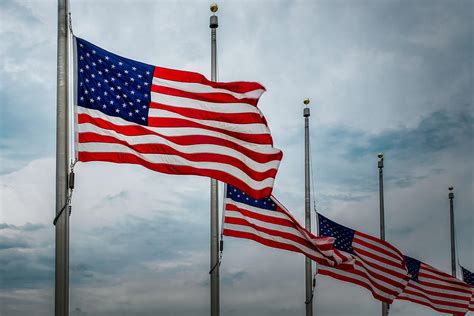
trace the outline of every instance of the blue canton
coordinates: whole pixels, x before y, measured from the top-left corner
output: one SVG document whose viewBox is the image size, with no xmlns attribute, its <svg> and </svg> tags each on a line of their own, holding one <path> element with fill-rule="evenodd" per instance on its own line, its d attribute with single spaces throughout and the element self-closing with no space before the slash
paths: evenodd
<svg viewBox="0 0 474 316">
<path fill-rule="evenodd" d="M 148 125 L 148 118 L 149 106 L 151 98 L 151 86 L 153 75 L 154 66 L 124 58 L 102 49 L 80 38 L 76 38 L 77 42 L 77 64 L 78 84 L 77 89 L 78 105 L 84 107 L 91 109 L 98 110 L 110 116 L 116 116 L 131 122 L 143 125 Z"/>
<path fill-rule="evenodd" d="M 421 262 L 413 258 L 406 256 L 405 255 L 405 259 L 408 273 L 409 273 L 412 281 L 418 282 L 420 268 L 421 266 Z"/>
<path fill-rule="evenodd" d="M 462 272 L 463 276 L 463 281 L 468 284 L 472 287 L 474 287 L 474 273 L 471 272 L 463 267 L 461 267 Z"/>
<path fill-rule="evenodd" d="M 243 192 L 236 188 L 230 185 L 227 185 L 226 197 L 233 200 L 233 201 L 238 202 L 252 206 L 258 208 L 272 211 L 276 211 L 276 205 L 274 201 L 270 198 L 264 198 L 256 200 L 250 197 Z"/>
<path fill-rule="evenodd" d="M 355 233 L 355 231 L 330 220 L 318 213 L 319 229 L 319 236 L 325 236 L 332 237 L 336 238 L 334 244 L 336 249 L 347 252 L 353 254 L 355 253 L 353 247 L 352 249 L 352 244 Z"/>
</svg>

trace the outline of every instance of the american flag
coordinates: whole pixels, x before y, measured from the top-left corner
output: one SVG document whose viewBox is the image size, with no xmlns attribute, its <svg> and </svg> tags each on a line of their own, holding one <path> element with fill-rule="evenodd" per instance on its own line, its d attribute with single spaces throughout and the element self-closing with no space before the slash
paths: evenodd
<svg viewBox="0 0 474 316">
<path fill-rule="evenodd" d="M 470 300 L 469 309 L 470 311 L 474 311 L 474 273 L 471 272 L 463 267 L 461 267 L 463 278 L 464 282 L 470 286 L 471 288 L 471 292 L 472 292 Z"/>
<path fill-rule="evenodd" d="M 257 198 L 270 195 L 282 154 L 280 150 L 274 148 L 271 135 L 265 119 L 257 106 L 259 98 L 265 90 L 263 86 L 254 82 L 239 82 L 217 83 L 209 81 L 201 74 L 158 67 L 121 57 L 98 47 L 80 38 L 76 38 L 77 104 L 77 152 L 79 161 L 101 161 L 137 164 L 156 171 L 171 174 L 199 175 L 213 178 L 234 185 Z"/>
<path fill-rule="evenodd" d="M 318 273 L 340 280 L 359 285 L 367 289 L 372 293 L 373 297 L 383 302 L 392 303 L 399 293 L 406 287 L 409 277 L 405 268 L 404 258 L 401 252 L 390 244 L 372 236 L 351 229 L 332 221 L 318 213 L 319 229 L 319 236 L 335 237 L 335 248 L 343 252 L 354 256 L 355 262 L 352 269 L 341 269 L 345 266 L 337 267 L 333 267 L 322 265 L 318 265 Z"/>
<path fill-rule="evenodd" d="M 439 312 L 458 315 L 463 315 L 467 312 L 472 292 L 468 285 L 452 276 L 424 263 L 410 257 L 406 256 L 406 266 L 411 276 L 408 284 L 404 291 L 397 298 L 409 301 L 427 306 Z"/>
<path fill-rule="evenodd" d="M 328 237 L 316 237 L 300 225 L 283 205 L 273 196 L 261 199 L 254 199 L 250 197 L 243 192 L 228 184 L 226 193 L 223 232 L 224 235 L 240 238 L 249 239 L 270 247 L 301 253 L 319 263 L 323 263 L 329 265 L 336 265 L 345 262 L 348 267 L 352 260 L 352 256 L 341 253 L 333 248 L 334 238 Z"/>
</svg>

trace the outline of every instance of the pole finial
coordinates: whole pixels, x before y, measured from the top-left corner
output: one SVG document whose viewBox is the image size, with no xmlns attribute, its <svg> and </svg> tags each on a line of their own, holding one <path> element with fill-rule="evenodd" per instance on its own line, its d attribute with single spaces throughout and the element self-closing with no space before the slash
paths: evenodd
<svg viewBox="0 0 474 316">
<path fill-rule="evenodd" d="M 310 102 L 310 99 L 309 98 L 305 98 L 303 102 L 306 106 L 308 106 Z"/>
<path fill-rule="evenodd" d="M 383 152 L 381 152 L 376 156 L 380 159 L 383 159 L 384 157 L 384 156 Z"/>
<path fill-rule="evenodd" d="M 453 191 L 454 189 L 453 185 L 452 187 L 451 185 L 448 189 L 450 190 L 448 191 Z"/>
<path fill-rule="evenodd" d="M 217 3 L 212 3 L 210 6 L 210 11 L 214 13 L 216 13 L 218 11 L 218 7 Z"/>
</svg>

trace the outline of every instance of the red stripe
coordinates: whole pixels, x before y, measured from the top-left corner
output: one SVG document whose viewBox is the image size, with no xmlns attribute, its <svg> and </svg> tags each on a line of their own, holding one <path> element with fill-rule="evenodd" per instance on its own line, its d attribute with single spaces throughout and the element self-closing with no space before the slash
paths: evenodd
<svg viewBox="0 0 474 316">
<path fill-rule="evenodd" d="M 78 152 L 78 160 L 83 162 L 92 161 L 99 161 L 119 163 L 139 164 L 149 169 L 160 172 L 170 174 L 191 175 L 195 175 L 213 178 L 232 185 L 245 192 L 250 196 L 257 199 L 268 197 L 271 193 L 272 188 L 270 187 L 259 190 L 254 189 L 249 186 L 243 181 L 227 173 L 221 171 L 202 168 L 198 168 L 187 166 L 180 166 L 164 164 L 151 163 L 135 155 L 127 153 L 106 153 Z"/>
<path fill-rule="evenodd" d="M 380 301 L 386 302 L 390 304 L 393 302 L 393 299 L 388 298 L 380 295 L 373 290 L 370 285 L 367 284 L 357 279 L 341 275 L 332 271 L 325 270 L 323 266 L 318 268 L 318 273 L 324 275 L 332 277 L 339 280 L 355 284 L 361 286 L 365 288 L 371 292 L 374 298 Z M 359 275 L 358 273 L 354 273 L 354 271 L 350 272 Z"/>
<path fill-rule="evenodd" d="M 370 262 L 360 257 L 359 258 L 366 263 L 366 264 L 379 270 L 389 274 L 401 280 L 408 280 L 409 276 L 405 273 L 406 274 L 402 274 L 397 270 L 391 269 L 391 265 L 397 267 L 401 269 L 404 269 L 404 267 L 400 265 L 396 265 L 392 262 L 361 249 L 357 249 L 355 246 L 354 249 L 355 250 L 357 254 L 363 255 L 371 258 L 374 260 L 380 262 L 378 263 Z"/>
<path fill-rule="evenodd" d="M 402 253 L 396 248 L 389 243 L 380 239 L 364 233 L 357 231 L 356 230 L 355 239 L 356 237 L 356 240 L 358 235 L 365 238 L 373 241 L 375 243 L 367 245 L 374 245 L 374 248 L 376 244 L 382 245 L 387 248 L 391 249 L 391 250 L 397 254 L 395 254 L 377 246 L 377 250 L 403 262 L 404 262 L 404 257 Z M 362 242 L 359 238 L 358 241 L 362 243 Z"/>
<path fill-rule="evenodd" d="M 216 112 L 208 111 L 200 109 L 193 109 L 167 105 L 162 103 L 150 102 L 150 108 L 159 109 L 168 111 L 179 114 L 183 116 L 195 119 L 210 120 L 224 122 L 236 124 L 261 124 L 265 125 L 265 123 L 260 115 L 257 113 L 250 112 L 246 113 L 228 113 Z"/>
<path fill-rule="evenodd" d="M 131 125 L 125 126 L 117 125 L 105 120 L 98 118 L 94 118 L 86 114 L 78 114 L 78 124 L 89 123 L 104 129 L 113 130 L 123 135 L 129 136 L 150 135 L 156 135 L 182 146 L 200 144 L 200 145 L 209 144 L 217 145 L 231 148 L 251 158 L 256 162 L 265 163 L 269 161 L 280 160 L 282 159 L 282 152 L 280 151 L 274 154 L 265 154 L 252 151 L 238 144 L 222 138 L 212 136 L 200 135 L 178 136 L 166 136 L 139 125 Z"/>
<path fill-rule="evenodd" d="M 409 301 L 429 307 L 437 311 L 444 313 L 448 313 L 456 315 L 465 315 L 465 313 L 461 313 L 453 311 L 448 309 L 444 309 L 438 308 L 429 303 L 417 299 L 412 297 L 401 296 L 397 298 L 399 299 Z M 409 292 L 409 294 L 419 296 L 418 293 L 414 293 L 410 291 L 406 291 L 407 295 Z"/>
<path fill-rule="evenodd" d="M 226 215 L 225 219 L 225 223 L 243 226 L 254 228 L 255 230 L 274 236 L 278 236 L 288 240 L 293 241 L 303 246 L 318 252 L 322 252 L 314 246 L 301 236 L 297 236 L 290 233 L 285 232 L 278 230 L 266 228 L 250 222 L 245 219 L 239 218 L 227 217 Z"/>
<path fill-rule="evenodd" d="M 367 248 L 372 249 L 379 252 L 384 254 L 402 263 L 403 265 L 403 256 L 398 256 L 390 252 L 383 248 L 383 246 L 384 246 L 393 250 L 397 250 L 382 242 L 383 240 L 375 238 L 371 236 L 357 232 L 356 233 L 353 242 L 364 246 Z M 373 241 L 373 243 L 368 242 L 364 240 L 357 238 L 358 236 L 356 235 L 363 235 L 363 237 L 369 239 Z M 389 260 L 385 259 L 387 262 L 391 262 Z"/>
<path fill-rule="evenodd" d="M 221 133 L 238 139 L 257 144 L 264 144 L 273 145 L 273 140 L 269 134 L 247 134 L 229 131 L 224 129 L 213 127 L 190 121 L 185 119 L 177 118 L 171 118 L 149 117 L 148 122 L 149 126 L 156 127 L 166 128 L 175 127 L 181 128 L 185 127 L 192 128 L 200 128 Z"/>
<path fill-rule="evenodd" d="M 244 93 L 260 89 L 265 90 L 263 86 L 258 83 L 254 82 L 212 82 L 199 73 L 186 71 L 176 70 L 155 66 L 154 73 L 154 77 L 175 81 L 193 83 L 199 83 L 210 86 L 216 88 L 226 89 L 238 93 Z"/>
<path fill-rule="evenodd" d="M 254 180 L 261 181 L 270 178 L 275 178 L 278 169 L 270 169 L 263 172 L 259 172 L 252 169 L 246 164 L 234 157 L 220 154 L 210 153 L 194 153 L 190 154 L 181 152 L 167 145 L 161 144 L 140 144 L 132 145 L 122 140 L 117 139 L 111 136 L 106 136 L 93 133 L 79 133 L 78 138 L 80 143 L 87 143 L 91 142 L 120 144 L 132 149 L 139 153 L 148 154 L 155 154 L 176 155 L 195 162 L 216 162 L 231 165 L 241 170 Z"/>
<path fill-rule="evenodd" d="M 202 101 L 216 103 L 244 103 L 248 104 L 256 107 L 259 99 L 244 98 L 240 99 L 230 94 L 222 93 L 223 92 L 206 93 L 190 92 L 160 85 L 152 84 L 151 91 L 153 92 L 190 99 Z"/>
<path fill-rule="evenodd" d="M 438 284 L 423 280 L 424 281 L 419 281 L 420 284 L 423 284 L 430 287 L 434 289 L 444 290 L 448 290 L 460 293 L 468 294 L 469 295 L 471 293 L 462 290 L 458 288 L 456 288 L 449 286 L 442 285 Z M 426 277 L 424 278 L 431 277 L 432 276 L 428 276 L 420 272 L 419 275 L 421 277 Z M 461 295 L 462 299 L 466 299 L 464 298 L 466 297 Z"/>
<path fill-rule="evenodd" d="M 282 243 L 266 239 L 260 236 L 251 233 L 232 230 L 230 229 L 224 228 L 223 233 L 224 235 L 232 237 L 247 239 L 253 240 L 261 244 L 274 248 L 281 249 L 301 253 L 305 255 L 311 259 L 321 264 L 328 264 L 329 259 L 320 258 L 304 252 L 295 246 Z"/>
<path fill-rule="evenodd" d="M 239 212 L 240 213 L 247 217 L 253 218 L 262 221 L 270 223 L 284 226 L 293 228 L 295 227 L 294 223 L 287 219 L 278 218 L 254 212 L 244 209 L 240 208 L 237 206 L 233 204 L 226 203 L 225 209 L 227 210 Z"/>
</svg>

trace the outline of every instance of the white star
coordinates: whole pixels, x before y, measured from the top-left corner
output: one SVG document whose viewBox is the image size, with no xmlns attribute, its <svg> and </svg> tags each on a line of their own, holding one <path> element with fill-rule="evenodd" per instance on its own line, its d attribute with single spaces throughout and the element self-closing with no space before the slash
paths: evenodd
<svg viewBox="0 0 474 316">
<path fill-rule="evenodd" d="M 94 78 L 95 78 L 95 74 L 91 74 L 91 77 Z"/>
<path fill-rule="evenodd" d="M 82 95 L 80 99 L 82 102 L 84 99 L 84 97 Z"/>
<path fill-rule="evenodd" d="M 142 78 L 142 75 L 140 74 L 138 74 L 138 78 Z"/>
<path fill-rule="evenodd" d="M 80 67 L 80 72 L 83 73 L 85 71 L 81 68 Z"/>
<path fill-rule="evenodd" d="M 121 87 L 119 86 L 116 87 L 118 88 L 116 89 L 121 90 Z"/>
<path fill-rule="evenodd" d="M 121 77 L 121 73 L 118 73 L 117 76 L 120 77 Z"/>
<path fill-rule="evenodd" d="M 142 87 L 139 85 L 137 85 L 137 89 L 140 89 Z"/>
<path fill-rule="evenodd" d="M 133 69 L 135 72 L 136 68 L 137 67 L 132 67 L 132 71 Z"/>
<path fill-rule="evenodd" d="M 114 111 L 117 113 L 121 112 L 120 111 L 118 108 Z"/>
<path fill-rule="evenodd" d="M 98 100 L 101 100 L 101 97 L 99 96 L 98 95 L 96 99 Z"/>
<path fill-rule="evenodd" d="M 95 54 L 97 52 L 94 50 L 92 50 L 92 53 Z"/>
<path fill-rule="evenodd" d="M 129 116 L 132 116 L 133 115 L 132 112 L 129 112 Z"/>
<path fill-rule="evenodd" d="M 107 91 L 104 91 L 104 94 L 105 96 L 108 95 Z"/>
<path fill-rule="evenodd" d="M 127 74 L 128 74 L 128 70 L 124 70 L 124 73 Z"/>
<path fill-rule="evenodd" d="M 146 71 L 146 74 L 149 75 L 151 73 L 148 71 Z"/>
<path fill-rule="evenodd" d="M 116 80 L 115 79 L 113 76 L 111 79 L 112 82 Z"/>
<path fill-rule="evenodd" d="M 91 88 L 91 91 L 94 92 L 96 90 L 93 88 Z"/>
<path fill-rule="evenodd" d="M 114 63 L 113 65 L 112 63 L 111 68 L 114 69 L 115 67 Z"/>
<path fill-rule="evenodd" d="M 91 65 L 96 66 L 96 63 L 94 62 L 91 63 L 93 64 Z"/>
<path fill-rule="evenodd" d="M 86 53 L 86 56 L 89 57 L 91 55 L 88 53 Z"/>
<path fill-rule="evenodd" d="M 133 90 L 129 93 L 134 94 L 135 94 L 135 91 Z"/>
<path fill-rule="evenodd" d="M 102 60 L 100 59 L 97 61 L 100 63 L 102 63 Z"/>
<path fill-rule="evenodd" d="M 115 103 L 112 101 L 108 102 L 112 105 Z"/>
<path fill-rule="evenodd" d="M 88 94 L 88 90 L 85 90 L 84 93 L 87 94 Z"/>
<path fill-rule="evenodd" d="M 121 62 L 117 63 L 121 66 L 124 64 Z"/>
<path fill-rule="evenodd" d="M 104 103 L 102 107 L 105 109 L 106 109 L 106 105 Z"/>
<path fill-rule="evenodd" d="M 134 78 L 132 77 L 131 76 L 130 81 L 134 82 Z"/>
<path fill-rule="evenodd" d="M 148 107 L 145 105 L 141 107 L 144 109 L 146 109 Z"/>
<path fill-rule="evenodd" d="M 146 82 L 144 82 L 144 85 L 147 86 L 149 84 Z"/>
<path fill-rule="evenodd" d="M 136 99 L 137 103 L 140 103 L 142 101 L 140 99 Z"/>
<path fill-rule="evenodd" d="M 109 88 L 111 89 L 109 90 L 114 91 L 114 88 L 112 87 Z"/>
<path fill-rule="evenodd" d="M 121 96 L 117 94 L 116 97 L 116 99 L 120 99 Z"/>
<path fill-rule="evenodd" d="M 137 109 L 136 108 L 135 113 L 139 113 L 139 110 Z"/>
<path fill-rule="evenodd" d="M 94 103 L 94 99 L 91 98 L 90 101 L 90 103 Z"/>
<path fill-rule="evenodd" d="M 86 65 L 85 68 L 88 69 L 90 68 L 89 65 Z"/>
<path fill-rule="evenodd" d="M 106 68 L 103 70 L 108 73 L 110 71 Z"/>
<path fill-rule="evenodd" d="M 97 74 L 102 75 L 102 72 L 100 71 L 97 72 L 99 73 Z"/>
<path fill-rule="evenodd" d="M 101 87 L 101 83 L 99 81 L 97 84 L 98 87 Z"/>
<path fill-rule="evenodd" d="M 109 60 L 109 57 L 107 56 L 104 57 L 106 58 L 104 59 Z"/>
<path fill-rule="evenodd" d="M 82 49 L 83 45 L 83 44 L 81 43 L 79 44 Z"/>
<path fill-rule="evenodd" d="M 122 104 L 123 108 L 124 108 L 128 105 L 125 103 Z"/>
<path fill-rule="evenodd" d="M 81 60 L 85 59 L 84 58 L 81 54 L 80 59 Z"/>
<path fill-rule="evenodd" d="M 143 121 L 144 119 L 145 121 L 145 117 L 141 117 Z"/>
<path fill-rule="evenodd" d="M 88 77 L 87 79 L 86 77 L 85 82 L 87 82 L 88 84 L 89 80 Z"/>
</svg>

